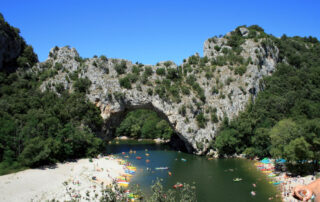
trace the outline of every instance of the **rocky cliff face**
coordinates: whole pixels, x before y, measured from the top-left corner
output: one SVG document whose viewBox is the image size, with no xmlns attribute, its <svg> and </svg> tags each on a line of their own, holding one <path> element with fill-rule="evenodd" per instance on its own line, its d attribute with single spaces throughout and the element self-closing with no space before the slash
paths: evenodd
<svg viewBox="0 0 320 202">
<path fill-rule="evenodd" d="M 278 49 L 272 42 L 262 37 L 256 37 L 263 33 L 243 27 L 219 38 L 215 37 L 204 42 L 204 57 L 200 59 L 199 55 L 194 55 L 185 60 L 181 67 L 169 61 L 160 62 L 156 65 L 133 64 L 128 60 L 100 58 L 81 59 L 74 48 L 65 47 L 52 49 L 46 62 L 36 65 L 38 69 L 51 68 L 55 71 L 54 76 L 46 80 L 41 87 L 42 91 L 48 88 L 55 89 L 58 84 L 69 90 L 73 90 L 74 77 L 89 79 L 92 83 L 86 96 L 100 108 L 102 117 L 105 121 L 105 137 L 112 136 L 113 131 L 128 111 L 139 108 L 146 108 L 154 110 L 169 122 L 185 145 L 189 152 L 200 154 L 206 154 L 210 145 L 216 134 L 222 122 L 225 118 L 231 119 L 238 115 L 240 111 L 244 110 L 249 101 L 254 101 L 254 98 L 261 88 L 260 81 L 264 76 L 270 75 L 274 71 L 278 58 Z M 254 38 L 250 38 L 251 32 L 255 32 Z M 163 74 L 159 69 L 164 70 Z"/>
</svg>

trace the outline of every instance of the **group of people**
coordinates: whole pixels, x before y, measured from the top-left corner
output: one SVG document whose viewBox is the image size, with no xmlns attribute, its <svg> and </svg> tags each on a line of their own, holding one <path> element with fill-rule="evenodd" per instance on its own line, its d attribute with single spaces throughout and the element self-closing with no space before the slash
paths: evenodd
<svg viewBox="0 0 320 202">
<path fill-rule="evenodd" d="M 312 182 L 307 185 L 299 185 L 293 188 L 292 193 L 293 196 L 298 199 L 302 201 L 307 201 L 313 198 L 314 198 L 315 202 L 320 202 L 320 179 L 318 179 Z"/>
</svg>

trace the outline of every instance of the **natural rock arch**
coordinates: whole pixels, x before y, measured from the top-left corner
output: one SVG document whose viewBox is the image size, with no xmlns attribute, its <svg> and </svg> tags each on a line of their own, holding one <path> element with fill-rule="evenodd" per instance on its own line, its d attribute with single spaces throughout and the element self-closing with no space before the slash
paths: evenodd
<svg viewBox="0 0 320 202">
<path fill-rule="evenodd" d="M 155 65 L 147 65 L 133 64 L 129 61 L 118 59 L 108 59 L 104 57 L 96 57 L 84 60 L 80 58 L 78 52 L 73 48 L 65 47 L 52 49 L 46 62 L 53 67 L 58 63 L 63 64 L 63 69 L 58 71 L 58 75 L 43 82 L 41 89 L 44 90 L 48 87 L 54 89 L 52 84 L 62 83 L 66 89 L 73 90 L 73 81 L 69 79 L 70 74 L 76 74 L 78 78 L 89 78 L 91 85 L 87 97 L 100 108 L 101 114 L 106 123 L 106 128 L 110 129 L 118 124 L 117 117 L 129 110 L 136 108 L 150 107 L 167 120 L 187 146 L 189 152 L 199 154 L 206 154 L 225 116 L 230 120 L 244 110 L 249 101 L 253 101 L 257 93 L 264 87 L 259 84 L 262 78 L 274 72 L 278 58 L 278 48 L 271 42 L 261 44 L 264 39 L 254 40 L 246 37 L 241 45 L 241 51 L 237 57 L 241 57 L 245 63 L 240 65 L 231 63 L 221 64 L 217 62 L 218 58 L 224 57 L 227 52 L 233 51 L 232 47 L 227 45 L 229 33 L 225 37 L 208 39 L 204 44 L 204 53 L 205 59 L 201 59 L 197 54 L 187 59 L 179 67 L 172 62 L 160 62 Z M 183 86 L 190 90 L 189 94 L 179 93 L 180 99 L 175 101 L 161 97 L 157 90 L 161 82 L 167 82 L 170 87 L 175 86 L 180 92 Z M 146 77 L 143 73 L 138 72 L 138 79 L 126 88 L 120 85 L 119 80 L 133 73 L 137 67 L 146 72 L 147 67 L 152 73 Z M 173 69 L 181 74 L 182 78 L 179 83 L 175 83 L 165 76 L 156 73 L 158 68 L 164 68 L 168 72 Z M 202 89 L 203 97 L 201 98 L 195 87 L 188 83 L 187 78 L 192 76 L 197 88 Z M 204 114 L 204 119 L 208 120 L 205 125 L 200 126 L 197 120 L 199 113 Z M 120 74 L 117 68 L 120 63 L 124 64 L 124 68 Z M 215 121 L 209 121 L 213 113 L 215 117 Z M 185 110 L 185 114 L 179 111 L 183 106 Z M 240 73 L 234 70 L 243 68 Z M 38 64 L 37 68 L 41 69 L 42 64 Z"/>
<path fill-rule="evenodd" d="M 171 123 L 167 116 L 160 110 L 155 107 L 152 103 L 147 103 L 138 105 L 134 105 L 128 104 L 123 103 L 123 104 L 120 111 L 113 113 L 110 114 L 110 116 L 105 122 L 103 130 L 104 130 L 102 137 L 104 140 L 108 141 L 114 138 L 115 131 L 116 129 L 121 123 L 129 112 L 140 109 L 146 109 L 151 110 L 157 113 L 158 116 L 168 122 L 170 126 L 175 132 L 175 133 L 171 138 L 169 144 L 178 150 L 185 151 L 191 153 L 193 152 L 193 148 L 181 134 L 175 130 L 175 127 L 176 123 Z"/>
</svg>

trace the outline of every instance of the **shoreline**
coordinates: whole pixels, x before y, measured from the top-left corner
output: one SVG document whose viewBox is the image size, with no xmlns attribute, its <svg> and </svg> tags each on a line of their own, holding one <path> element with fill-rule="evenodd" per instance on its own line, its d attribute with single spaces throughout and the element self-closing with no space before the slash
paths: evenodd
<svg viewBox="0 0 320 202">
<path fill-rule="evenodd" d="M 292 194 L 292 190 L 295 186 L 300 185 L 306 185 L 310 183 L 316 179 L 317 178 L 313 175 L 308 175 L 303 177 L 299 176 L 295 177 L 291 177 L 287 176 L 286 172 L 277 172 L 277 174 L 274 170 L 275 165 L 273 160 L 269 163 L 268 164 L 264 164 L 259 161 L 253 160 L 254 164 L 255 167 L 261 172 L 265 175 L 270 184 L 271 184 L 275 185 L 277 190 L 279 191 L 281 199 L 284 202 L 299 202 L 300 200 L 295 199 Z M 270 197 L 269 199 L 271 202 L 274 198 Z"/>
<path fill-rule="evenodd" d="M 159 138 L 153 139 L 143 139 L 141 138 L 137 139 L 126 136 L 118 136 L 120 137 L 115 137 L 114 140 L 135 140 L 139 142 L 144 141 L 152 141 L 156 144 L 161 144 L 170 142 L 170 139 L 163 139 Z"/>
<path fill-rule="evenodd" d="M 71 199 L 70 195 L 67 191 L 67 186 L 71 191 L 75 190 L 73 194 L 81 196 L 85 196 L 87 191 L 98 191 L 95 193 L 100 194 L 101 188 L 101 182 L 105 185 L 111 184 L 112 182 L 125 173 L 125 166 L 121 165 L 117 159 L 110 156 L 101 156 L 98 158 L 88 159 L 90 158 L 76 160 L 72 162 L 59 163 L 53 166 L 44 167 L 42 168 L 30 169 L 6 175 L 0 176 L 0 201 L 42 201 L 54 199 L 62 201 Z M 68 185 L 63 185 L 66 181 Z"/>
</svg>

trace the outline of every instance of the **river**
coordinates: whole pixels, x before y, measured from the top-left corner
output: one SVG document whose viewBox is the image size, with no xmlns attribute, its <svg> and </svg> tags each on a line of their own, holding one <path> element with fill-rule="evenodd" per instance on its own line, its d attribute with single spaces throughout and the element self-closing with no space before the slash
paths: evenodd
<svg viewBox="0 0 320 202">
<path fill-rule="evenodd" d="M 117 144 L 113 142 L 107 146 L 107 152 L 120 156 L 130 162 L 137 167 L 137 171 L 130 184 L 139 184 L 143 192 L 148 196 L 152 192 L 150 187 L 157 178 L 163 179 L 163 184 L 165 189 L 172 188 L 177 182 L 188 183 L 196 186 L 196 194 L 198 202 L 203 202 L 220 201 L 224 202 L 233 201 L 242 202 L 257 201 L 268 201 L 269 197 L 273 197 L 273 201 L 281 201 L 280 199 L 276 200 L 274 196 L 278 193 L 275 186 L 269 183 L 266 176 L 255 168 L 252 161 L 244 159 L 220 159 L 208 160 L 206 157 L 189 154 L 172 150 L 169 146 L 162 144 L 153 144 L 149 142 L 140 142 L 133 140 L 122 140 Z M 156 167 L 168 167 L 168 170 L 155 170 Z M 233 181 L 234 178 L 242 178 L 242 181 L 236 182 Z M 129 154 L 130 149 L 137 152 L 134 154 Z M 250 195 L 253 190 L 257 194 L 254 196 Z M 143 158 L 140 160 L 136 159 L 137 155 Z M 171 176 L 167 175 L 169 170 L 172 174 Z M 148 167 L 152 171 L 147 171 Z M 125 151 L 125 155 L 121 154 Z M 150 162 L 146 162 L 147 158 Z M 253 184 L 257 185 L 254 188 Z"/>
</svg>

